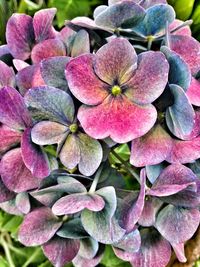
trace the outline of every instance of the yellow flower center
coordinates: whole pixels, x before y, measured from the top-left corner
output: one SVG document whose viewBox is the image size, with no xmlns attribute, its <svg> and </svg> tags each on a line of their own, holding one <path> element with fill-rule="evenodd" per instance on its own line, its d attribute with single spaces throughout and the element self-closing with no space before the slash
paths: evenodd
<svg viewBox="0 0 200 267">
<path fill-rule="evenodd" d="M 76 133 L 78 129 L 78 125 L 76 124 L 71 124 L 69 127 L 69 128 L 71 132 L 72 133 Z"/>
<path fill-rule="evenodd" d="M 121 86 L 116 85 L 112 87 L 111 91 L 114 96 L 116 96 L 120 95 L 122 91 L 120 87 Z"/>
</svg>

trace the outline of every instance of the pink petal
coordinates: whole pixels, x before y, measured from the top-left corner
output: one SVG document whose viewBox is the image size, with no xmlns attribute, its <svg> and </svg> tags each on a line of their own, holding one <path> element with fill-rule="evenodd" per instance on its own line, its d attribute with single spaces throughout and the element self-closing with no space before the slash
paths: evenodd
<svg viewBox="0 0 200 267">
<path fill-rule="evenodd" d="M 22 136 L 21 145 L 22 154 L 23 160 L 26 166 L 36 178 L 43 178 L 47 177 L 50 173 L 50 169 L 49 162 L 48 158 L 46 154 L 42 149 L 41 147 L 33 143 L 31 139 L 31 129 L 27 128 L 24 132 Z"/>
<path fill-rule="evenodd" d="M 8 201 L 14 198 L 15 196 L 15 194 L 8 189 L 4 184 L 0 178 L 0 203 Z"/>
<path fill-rule="evenodd" d="M 115 38 L 103 46 L 97 51 L 95 59 L 94 69 L 98 77 L 105 82 L 111 85 L 115 82 L 121 84 L 125 82 L 130 79 L 134 71 L 137 67 L 137 55 L 133 47 L 129 42 L 129 41 L 123 38 Z"/>
<path fill-rule="evenodd" d="M 5 125 L 0 125 L 0 154 L 8 150 L 12 147 L 15 146 L 20 143 L 21 137 L 21 133 L 17 131 L 11 129 Z"/>
<path fill-rule="evenodd" d="M 122 95 L 118 95 L 120 96 L 114 97 L 110 96 L 106 98 L 102 104 L 93 107 L 81 106 L 78 113 L 78 118 L 82 126 L 87 134 L 96 139 L 103 139 L 110 136 L 115 142 L 122 143 L 128 142 L 147 133 L 151 129 L 154 124 L 156 120 L 157 115 L 156 110 L 152 105 L 139 106 L 129 101 L 129 99 Z"/>
<path fill-rule="evenodd" d="M 200 136 L 190 141 L 174 140 L 174 145 L 173 143 L 172 149 L 166 160 L 171 163 L 180 163 L 185 164 L 193 161 L 199 158 L 200 158 Z"/>
<path fill-rule="evenodd" d="M 169 134 L 158 124 L 159 125 L 154 126 L 147 134 L 139 138 L 132 141 L 131 155 L 130 162 L 133 166 L 140 167 L 148 165 L 154 165 L 160 163 L 165 160 L 168 155 L 170 152 L 172 147 L 173 141 Z"/>
<path fill-rule="evenodd" d="M 15 85 L 15 74 L 12 68 L 7 65 L 2 61 L 0 60 L 0 88 L 5 86 L 9 86 L 14 87 Z"/>
<path fill-rule="evenodd" d="M 89 105 L 95 105 L 101 103 L 108 95 L 107 89 L 107 85 L 100 80 L 95 74 L 93 68 L 94 56 L 90 54 L 86 55 L 80 56 L 77 58 L 73 59 L 67 64 L 66 71 L 66 78 L 68 82 L 69 87 L 74 96 L 83 103 Z"/>
<path fill-rule="evenodd" d="M 198 79 L 192 78 L 192 80 L 190 86 L 187 91 L 186 93 L 191 103 L 192 104 L 199 107 L 200 105 L 200 81 L 196 80 Z"/>
<path fill-rule="evenodd" d="M 200 46 L 199 42 L 192 37 L 189 36 L 173 35 L 170 38 L 170 48 L 181 56 L 189 66 L 191 70 L 192 74 L 194 74 L 194 75 L 199 71 L 200 65 Z"/>
<path fill-rule="evenodd" d="M 171 34 L 176 35 L 183 35 L 190 36 L 192 35 L 191 30 L 189 26 L 186 26 L 182 27 L 182 28 L 178 30 Z M 185 22 L 178 19 L 175 19 L 169 26 L 170 31 L 174 30 L 176 28 L 184 23 Z"/>
<path fill-rule="evenodd" d="M 172 244 L 172 246 L 177 257 L 179 261 L 183 263 L 188 261 L 187 260 L 187 259 L 185 255 L 184 248 L 184 243 L 180 243 L 176 244 Z"/>
<path fill-rule="evenodd" d="M 11 150 L 4 155 L 1 160 L 0 165 L 0 174 L 4 183 L 9 190 L 19 193 L 20 192 L 24 192 L 31 189 L 38 188 L 39 184 L 38 180 L 34 177 L 32 175 L 30 171 L 26 167 L 22 159 L 21 153 L 21 149 L 20 148 L 16 148 L 16 149 Z"/>
<path fill-rule="evenodd" d="M 6 38 L 9 49 L 14 58 L 24 60 L 28 59 L 31 53 L 31 47 L 33 43 L 34 39 L 34 32 L 32 23 L 32 19 L 30 16 L 23 14 L 13 14 L 8 21 L 6 29 Z"/>
<path fill-rule="evenodd" d="M 31 65 L 28 64 L 28 63 L 22 60 L 18 59 L 13 59 L 13 64 L 15 67 L 17 71 L 19 71 Z"/>
<path fill-rule="evenodd" d="M 23 98 L 16 89 L 15 89 L 11 87 L 3 87 L 0 91 L 0 100 L 1 98 L 0 105 L 0 121 L 5 124 L 14 129 L 20 130 L 26 128 L 26 127 L 31 125 L 31 118 L 28 111 Z"/>
<path fill-rule="evenodd" d="M 47 39 L 51 39 L 55 37 L 55 31 L 52 26 L 53 20 L 57 10 L 55 9 L 57 8 L 51 8 L 47 9 L 43 9 L 35 13 L 33 20 L 33 26 L 35 35 L 35 39 L 37 43 L 41 42 Z"/>
<path fill-rule="evenodd" d="M 44 40 L 44 41 L 34 46 L 33 50 L 32 51 L 31 56 L 33 63 L 38 63 L 42 60 L 46 58 L 57 56 L 66 56 L 66 50 L 64 45 L 63 42 L 58 39 L 47 39 L 49 40 Z"/>
<path fill-rule="evenodd" d="M 30 66 L 28 66 L 19 71 L 18 72 L 16 77 L 17 85 L 19 89 L 21 94 L 24 95 L 28 90 L 29 89 L 34 87 L 46 85 L 41 75 L 40 66 L 40 64 L 34 64 Z"/>
<path fill-rule="evenodd" d="M 155 100 L 161 95 L 164 90 L 168 80 L 169 65 L 165 57 L 161 52 L 156 52 L 151 51 L 145 52 L 140 54 L 138 58 L 138 67 L 135 73 L 131 79 L 124 85 L 128 87 L 125 93 L 131 100 L 139 104 L 146 104 L 151 103 Z"/>
</svg>

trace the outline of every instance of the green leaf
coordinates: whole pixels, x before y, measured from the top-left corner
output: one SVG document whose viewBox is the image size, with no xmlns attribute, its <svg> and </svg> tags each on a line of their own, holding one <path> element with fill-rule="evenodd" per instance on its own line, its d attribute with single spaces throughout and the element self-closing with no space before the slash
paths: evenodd
<svg viewBox="0 0 200 267">
<path fill-rule="evenodd" d="M 116 257 L 111 246 L 106 246 L 105 253 L 104 251 L 104 256 L 101 262 L 104 266 L 109 267 L 127 267 L 131 266 L 130 263 L 122 261 L 122 260 Z"/>
<path fill-rule="evenodd" d="M 200 41 L 200 33 L 199 35 L 200 31 L 200 4 L 199 2 L 194 10 L 192 17 L 191 17 L 193 21 L 192 28 L 193 35 L 194 34 L 198 34 L 197 36 Z"/>
<path fill-rule="evenodd" d="M 9 265 L 6 259 L 4 259 L 1 255 L 0 258 L 0 267 L 9 267 Z"/>
<path fill-rule="evenodd" d="M 22 220 L 22 217 L 17 216 L 13 216 L 11 219 L 2 226 L 1 231 L 5 231 L 13 233 L 13 234 L 17 232 L 18 228 L 22 222 L 23 218 Z"/>
<path fill-rule="evenodd" d="M 174 8 L 176 12 L 178 18 L 182 20 L 187 20 L 190 16 L 192 12 L 195 0 L 169 0 L 168 3 L 171 4 Z"/>
</svg>

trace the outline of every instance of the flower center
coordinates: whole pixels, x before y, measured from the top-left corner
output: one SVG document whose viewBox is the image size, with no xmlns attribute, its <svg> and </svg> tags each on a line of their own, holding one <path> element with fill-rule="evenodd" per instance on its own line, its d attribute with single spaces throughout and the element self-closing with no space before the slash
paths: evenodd
<svg viewBox="0 0 200 267">
<path fill-rule="evenodd" d="M 119 96 L 117 95 L 121 94 L 122 90 L 121 90 L 120 86 L 116 85 L 112 87 L 111 91 L 114 96 Z"/>
<path fill-rule="evenodd" d="M 72 124 L 69 126 L 69 130 L 72 132 L 70 133 L 76 133 L 78 129 L 78 125 L 76 124 Z"/>
</svg>

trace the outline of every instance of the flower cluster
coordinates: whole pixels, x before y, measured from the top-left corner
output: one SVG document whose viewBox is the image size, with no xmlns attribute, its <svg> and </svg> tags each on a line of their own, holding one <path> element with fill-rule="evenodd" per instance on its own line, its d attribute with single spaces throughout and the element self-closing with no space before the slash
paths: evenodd
<svg viewBox="0 0 200 267">
<path fill-rule="evenodd" d="M 7 23 L 6 36 L 7 44 L 0 46 L 0 208 L 12 214 L 24 215 L 24 220 L 19 231 L 19 241 L 26 246 L 42 245 L 44 253 L 54 266 L 61 267 L 72 261 L 76 267 L 92 267 L 98 265 L 103 256 L 105 245 L 111 245 L 116 256 L 136 267 L 165 267 L 169 261 L 173 249 L 179 261 L 185 262 L 184 245 L 195 233 L 200 223 L 200 166 L 200 43 L 191 36 L 190 21 L 183 22 L 175 19 L 175 11 L 165 0 L 109 0 L 108 6 L 98 6 L 94 12 L 94 20 L 84 17 L 79 17 L 67 22 L 65 27 L 60 31 L 56 31 L 52 25 L 56 9 L 45 9 L 35 13 L 34 17 L 22 14 L 13 14 Z"/>
</svg>

